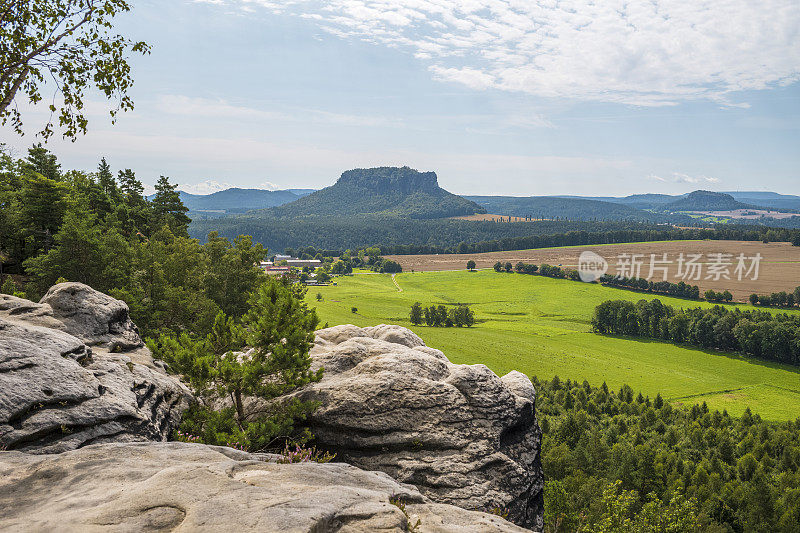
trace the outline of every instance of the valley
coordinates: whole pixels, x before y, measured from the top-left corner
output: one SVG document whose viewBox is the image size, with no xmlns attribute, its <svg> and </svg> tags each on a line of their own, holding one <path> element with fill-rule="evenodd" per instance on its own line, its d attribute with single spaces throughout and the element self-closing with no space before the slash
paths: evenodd
<svg viewBox="0 0 800 533">
<path fill-rule="evenodd" d="M 702 350 L 650 340 L 598 335 L 590 332 L 590 322 L 595 305 L 610 299 L 636 301 L 646 296 L 634 292 L 578 282 L 488 271 L 405 272 L 394 277 L 403 291 L 399 292 L 389 274 L 358 274 L 337 279 L 337 286 L 310 288 L 307 298 L 309 305 L 317 308 L 321 325 L 352 324 L 364 326 L 382 323 L 403 325 L 421 336 L 427 345 L 445 351 L 455 363 L 484 364 L 500 375 L 515 370 L 549 381 L 554 375 L 598 386 L 605 381 L 610 388 L 618 388 L 624 383 L 653 397 L 658 393 L 675 405 L 707 402 L 711 409 L 727 410 L 731 415 L 741 415 L 747 407 L 767 420 L 794 420 L 800 407 L 800 369 L 713 350 Z M 424 305 L 466 303 L 475 311 L 476 325 L 471 328 L 438 328 L 410 325 L 409 308 L 417 300 Z M 659 296 L 663 303 L 677 307 L 707 307 L 712 304 Z M 323 301 L 315 301 L 318 292 Z"/>
</svg>

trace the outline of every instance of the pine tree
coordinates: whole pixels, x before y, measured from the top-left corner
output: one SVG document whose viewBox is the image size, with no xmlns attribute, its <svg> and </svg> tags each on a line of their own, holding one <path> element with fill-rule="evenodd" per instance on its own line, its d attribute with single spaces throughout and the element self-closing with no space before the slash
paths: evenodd
<svg viewBox="0 0 800 533">
<path fill-rule="evenodd" d="M 234 442 L 251 451 L 262 451 L 277 437 L 295 433 L 295 425 L 317 406 L 312 402 L 291 401 L 276 403 L 269 402 L 308 383 L 320 381 L 323 369 L 312 371 L 309 352 L 314 340 L 314 331 L 318 321 L 316 313 L 279 281 L 269 278 L 255 293 L 251 301 L 251 308 L 240 325 L 222 313 L 217 314 L 211 333 L 199 342 L 184 334 L 179 337 L 165 336 L 149 344 L 154 353 L 168 362 L 174 371 L 184 376 L 203 403 L 188 414 L 182 429 L 203 438 L 207 444 L 229 445 Z M 217 410 L 213 409 L 222 400 L 231 400 L 234 406 Z M 245 355 L 238 351 L 248 345 L 254 349 Z M 260 402 L 246 402 L 248 398 L 257 398 Z"/>
<path fill-rule="evenodd" d="M 55 155 L 38 143 L 28 150 L 28 156 L 24 163 L 24 168 L 30 173 L 37 173 L 51 180 L 61 180 L 61 175 L 60 166 Z"/>
<path fill-rule="evenodd" d="M 35 276 L 42 290 L 53 284 L 60 276 L 72 281 L 84 283 L 100 290 L 105 289 L 100 284 L 104 263 L 101 245 L 101 233 L 94 216 L 82 210 L 74 210 L 67 213 L 64 217 L 63 224 L 54 239 L 55 245 L 48 253 L 27 259 L 24 263 L 26 270 Z"/>
<path fill-rule="evenodd" d="M 171 184 L 166 176 L 161 176 L 155 186 L 156 193 L 152 201 L 152 206 L 155 219 L 155 224 L 159 226 L 165 224 L 169 225 L 173 233 L 177 235 L 188 235 L 187 227 L 191 220 L 186 214 L 189 210 L 183 204 L 177 191 L 177 184 Z"/>
<path fill-rule="evenodd" d="M 110 167 L 105 158 L 102 158 L 98 167 L 97 178 L 97 183 L 110 198 L 115 198 L 119 196 L 117 185 Z"/>
<path fill-rule="evenodd" d="M 48 251 L 52 245 L 52 237 L 60 228 L 66 207 L 67 187 L 62 183 L 40 175 L 34 175 L 26 180 L 20 192 L 20 210 L 19 214 L 20 228 L 25 238 L 30 240 L 28 255 L 32 255 L 39 250 Z"/>
<path fill-rule="evenodd" d="M 135 173 L 130 169 L 126 169 L 118 172 L 119 189 L 125 197 L 128 202 L 142 198 L 143 198 L 144 188 L 142 183 L 135 177 Z"/>
</svg>

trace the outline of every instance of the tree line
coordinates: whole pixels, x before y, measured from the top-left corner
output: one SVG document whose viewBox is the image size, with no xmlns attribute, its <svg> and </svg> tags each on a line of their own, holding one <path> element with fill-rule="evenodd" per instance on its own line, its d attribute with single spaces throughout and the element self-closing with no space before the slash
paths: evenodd
<svg viewBox="0 0 800 533">
<path fill-rule="evenodd" d="M 771 313 L 767 311 L 732 309 L 717 305 L 712 308 L 676 309 L 655 300 L 641 300 L 635 304 L 629 301 L 613 300 L 605 301 L 596 307 L 592 321 L 592 329 L 598 333 L 646 337 L 688 344 L 701 348 L 734 351 L 760 358 L 793 365 L 800 365 L 800 316 L 783 313 Z"/>
<path fill-rule="evenodd" d="M 245 215 L 212 220 L 196 220 L 190 227 L 191 236 L 201 239 L 211 230 L 231 239 L 240 234 L 252 235 L 255 241 L 275 250 L 311 246 L 321 249 L 340 252 L 348 248 L 356 250 L 371 246 L 379 247 L 383 255 L 434 254 L 466 254 L 552 247 L 671 240 L 733 240 L 779 242 L 792 242 L 800 247 L 800 230 L 794 230 L 747 225 L 720 225 L 713 229 L 703 228 L 677 228 L 654 224 L 625 221 L 610 222 L 549 220 L 543 221 L 502 223 L 445 219 L 419 220 L 370 215 L 347 217 L 316 217 L 285 219 L 270 217 L 260 212 L 253 212 Z"/>
<path fill-rule="evenodd" d="M 305 288 L 292 277 L 276 279 L 267 276 L 256 267 L 267 251 L 244 235 L 231 242 L 211 232 L 203 245 L 187 236 L 188 218 L 174 184 L 162 176 L 151 201 L 143 195 L 144 186 L 130 169 L 119 171 L 116 176 L 103 158 L 95 173 L 62 172 L 55 156 L 39 145 L 30 149 L 27 158 L 15 160 L 4 152 L 0 158 L 0 245 L 4 263 L 15 272 L 16 281 L 8 274 L 0 285 L 1 291 L 36 300 L 51 285 L 60 281 L 82 282 L 126 302 L 134 322 L 156 358 L 166 361 L 172 371 L 181 374 L 200 400 L 185 415 L 180 434 L 195 441 L 260 451 L 274 444 L 275 437 L 307 438 L 297 425 L 315 406 L 307 402 L 296 401 L 253 412 L 242 398 L 255 397 L 268 401 L 309 382 L 320 380 L 321 372 L 311 372 L 308 351 L 313 342 L 317 318 L 304 301 Z M 252 348 L 247 357 L 240 357 L 243 346 Z M 232 400 L 232 405 L 222 406 L 221 400 Z"/>
<path fill-rule="evenodd" d="M 568 380 L 539 381 L 535 378 L 537 415 L 543 431 L 542 460 L 545 475 L 544 506 L 545 531 L 549 533 L 585 532 L 732 532 L 795 533 L 800 523 L 800 420 L 778 423 L 764 421 L 748 409 L 737 418 L 724 411 L 713 411 L 704 403 L 687 408 L 677 407 L 659 395 L 651 399 L 625 385 L 615 392 L 604 383 L 599 387 Z"/>
<path fill-rule="evenodd" d="M 342 252 L 332 266 L 333 273 L 348 273 L 352 272 L 353 268 L 365 268 L 380 273 L 398 273 L 402 272 L 402 268 L 400 264 L 394 261 L 382 257 L 380 248 L 376 247 L 367 247 L 367 248 L 355 251 L 349 249 Z"/>
<path fill-rule="evenodd" d="M 145 338 L 165 332 L 207 335 L 218 311 L 239 319 L 247 311 L 249 294 L 263 281 L 264 276 L 255 265 L 265 257 L 267 251 L 249 237 L 241 236 L 231 242 L 211 232 L 203 245 L 187 235 L 189 219 L 174 184 L 162 176 L 157 182 L 155 195 L 149 200 L 144 195 L 144 186 L 131 169 L 120 170 L 115 174 L 103 158 L 95 172 L 63 171 L 55 156 L 38 144 L 31 148 L 25 158 L 15 159 L 4 152 L 0 153 L 0 251 L 4 271 L 3 290 L 36 300 L 58 280 L 81 282 L 124 301 L 129 305 L 132 318 Z"/>
<path fill-rule="evenodd" d="M 418 325 L 424 323 L 430 327 L 470 327 L 475 324 L 474 313 L 467 305 L 461 304 L 449 309 L 443 305 L 431 305 L 424 308 L 420 302 L 416 302 L 411 306 L 410 313 L 410 322 L 414 325 Z"/>
<path fill-rule="evenodd" d="M 706 301 L 713 302 L 722 302 L 729 303 L 733 300 L 733 296 L 731 292 L 727 289 L 720 292 L 709 289 L 704 292 L 704 297 Z"/>
<path fill-rule="evenodd" d="M 600 283 L 608 286 L 633 290 L 657 294 L 662 294 L 681 298 L 696 299 L 700 299 L 700 290 L 698 286 L 694 285 L 689 285 L 682 281 L 676 284 L 668 281 L 662 281 L 654 282 L 643 278 L 631 277 L 620 277 L 607 274 L 600 278 Z"/>
<path fill-rule="evenodd" d="M 749 296 L 749 300 L 752 305 L 758 305 L 768 307 L 785 307 L 790 308 L 800 305 L 800 285 L 791 292 L 782 291 L 773 293 L 769 295 L 759 295 L 754 293 Z"/>
<path fill-rule="evenodd" d="M 509 273 L 515 272 L 519 274 L 538 275 L 559 279 L 579 280 L 579 276 L 577 271 L 570 269 L 564 269 L 560 267 L 546 264 L 538 265 L 525 263 L 521 261 L 514 265 L 510 262 L 504 262 L 498 261 L 492 266 L 496 273 L 504 272 Z"/>
</svg>

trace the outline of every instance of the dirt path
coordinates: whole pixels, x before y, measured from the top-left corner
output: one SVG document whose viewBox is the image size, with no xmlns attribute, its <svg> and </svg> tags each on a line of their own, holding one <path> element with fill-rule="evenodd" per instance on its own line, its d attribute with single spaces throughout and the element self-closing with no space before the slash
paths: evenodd
<svg viewBox="0 0 800 533">
<path fill-rule="evenodd" d="M 403 292 L 403 290 L 399 285 L 399 284 L 396 279 L 396 274 L 392 274 L 392 280 L 398 291 L 399 292 Z"/>
</svg>

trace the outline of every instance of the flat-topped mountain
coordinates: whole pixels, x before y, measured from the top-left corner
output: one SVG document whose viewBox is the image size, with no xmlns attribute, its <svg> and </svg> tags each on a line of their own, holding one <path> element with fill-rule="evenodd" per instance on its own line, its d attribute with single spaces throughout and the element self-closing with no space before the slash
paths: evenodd
<svg viewBox="0 0 800 533">
<path fill-rule="evenodd" d="M 344 172 L 335 184 L 293 202 L 264 211 L 269 215 L 288 218 L 322 216 L 345 216 L 374 214 L 421 219 L 430 219 L 484 213 L 483 208 L 471 201 L 440 188 L 435 172 L 422 172 L 406 167 L 380 167 L 367 169 L 355 169 Z"/>
</svg>

